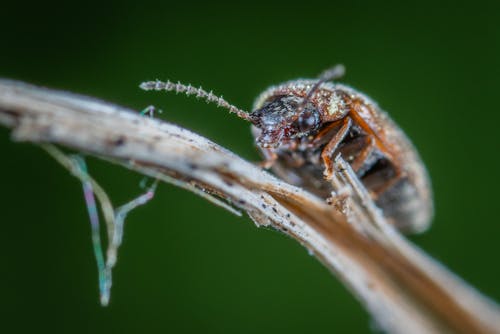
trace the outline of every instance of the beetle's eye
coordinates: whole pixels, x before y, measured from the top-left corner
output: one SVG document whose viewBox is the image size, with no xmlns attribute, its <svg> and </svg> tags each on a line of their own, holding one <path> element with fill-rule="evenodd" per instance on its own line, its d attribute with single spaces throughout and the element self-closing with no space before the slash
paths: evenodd
<svg viewBox="0 0 500 334">
<path fill-rule="evenodd" d="M 315 109 L 308 109 L 310 110 L 305 110 L 298 120 L 298 127 L 300 132 L 309 132 L 315 130 L 318 126 L 320 122 L 319 115 L 318 111 Z"/>
</svg>

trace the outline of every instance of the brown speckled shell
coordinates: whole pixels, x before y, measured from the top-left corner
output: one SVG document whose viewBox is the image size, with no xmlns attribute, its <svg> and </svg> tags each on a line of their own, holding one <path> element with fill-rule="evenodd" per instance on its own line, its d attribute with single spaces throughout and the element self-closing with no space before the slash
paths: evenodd
<svg viewBox="0 0 500 334">
<path fill-rule="evenodd" d="M 316 92 L 312 95 L 311 100 L 321 112 L 323 122 L 330 122 L 344 117 L 348 114 L 354 112 L 348 104 L 357 103 L 356 114 L 358 119 L 368 126 L 377 143 L 380 152 L 400 170 L 401 174 L 397 182 L 384 193 L 374 196 L 374 200 L 388 218 L 401 230 L 409 232 L 421 232 L 429 227 L 433 214 L 433 200 L 430 180 L 425 167 L 416 150 L 402 130 L 368 97 L 345 85 L 329 83 L 323 83 Z M 318 195 L 327 198 L 332 189 L 328 181 L 323 178 L 324 165 L 318 160 L 318 155 L 307 151 L 306 145 L 283 145 L 274 150 L 278 156 L 278 160 L 272 168 L 275 173 L 289 182 L 301 186 Z M 276 86 L 271 87 L 262 93 L 256 100 L 254 104 L 254 110 L 259 108 L 268 100 L 275 96 L 284 95 L 294 95 L 304 98 L 317 80 L 295 80 Z M 341 102 L 348 102 L 338 106 L 338 110 L 332 111 L 331 106 L 332 98 L 336 98 L 339 93 L 345 95 Z M 308 160 L 312 163 L 302 164 L 289 161 L 292 159 Z M 258 136 L 260 130 L 253 127 L 253 136 Z M 295 152 L 290 150 L 300 150 Z"/>
</svg>

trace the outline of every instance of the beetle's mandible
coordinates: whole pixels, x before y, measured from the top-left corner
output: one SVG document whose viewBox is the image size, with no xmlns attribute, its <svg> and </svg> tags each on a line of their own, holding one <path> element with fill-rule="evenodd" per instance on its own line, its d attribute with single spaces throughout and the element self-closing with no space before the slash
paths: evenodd
<svg viewBox="0 0 500 334">
<path fill-rule="evenodd" d="M 265 159 L 262 165 L 273 170 L 279 176 L 291 183 L 304 188 L 326 199 L 331 198 L 333 189 L 329 180 L 334 173 L 333 160 L 339 153 L 350 165 L 377 205 L 386 217 L 401 230 L 409 232 L 423 231 L 429 226 L 433 213 L 432 191 L 428 174 L 416 150 L 404 133 L 370 98 L 348 86 L 330 82 L 343 75 L 344 66 L 338 65 L 324 73 L 317 79 L 298 79 L 268 88 L 255 100 L 253 112 L 247 113 L 213 94 L 202 89 L 177 83 L 156 81 L 143 83 L 140 87 L 146 90 L 161 90 L 181 92 L 216 103 L 252 123 L 252 132 Z"/>
</svg>

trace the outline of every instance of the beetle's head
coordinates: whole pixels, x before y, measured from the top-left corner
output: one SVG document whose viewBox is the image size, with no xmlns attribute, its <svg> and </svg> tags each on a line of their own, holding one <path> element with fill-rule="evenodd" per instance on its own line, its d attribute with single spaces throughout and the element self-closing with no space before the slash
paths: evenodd
<svg viewBox="0 0 500 334">
<path fill-rule="evenodd" d="M 320 125 L 320 113 L 310 101 L 303 106 L 303 98 L 291 95 L 276 96 L 266 102 L 258 109 L 250 113 L 250 121 L 261 131 L 256 143 L 263 147 L 276 147 L 288 140 L 307 136 L 317 131 Z"/>
</svg>

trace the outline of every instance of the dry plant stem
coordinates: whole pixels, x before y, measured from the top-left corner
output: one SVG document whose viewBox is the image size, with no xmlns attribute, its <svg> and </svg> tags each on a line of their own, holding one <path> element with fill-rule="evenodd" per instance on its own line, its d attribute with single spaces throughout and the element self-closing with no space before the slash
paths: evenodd
<svg viewBox="0 0 500 334">
<path fill-rule="evenodd" d="M 250 163 L 204 138 L 174 125 L 145 117 L 125 108 L 85 97 L 41 88 L 13 81 L 0 80 L 0 123 L 13 129 L 12 135 L 15 140 L 39 143 L 53 143 L 103 158 L 164 181 L 173 180 L 188 189 L 211 194 L 232 204 L 248 214 L 258 226 L 271 226 L 293 237 L 307 248 L 326 266 L 345 283 L 382 329 L 394 333 L 500 333 L 500 311 L 497 305 L 485 297 L 409 242 L 388 224 L 369 198 L 348 166 L 339 156 L 336 160 L 336 172 L 332 181 L 338 190 L 337 205 L 328 205 L 321 199 L 279 180 Z"/>
</svg>

